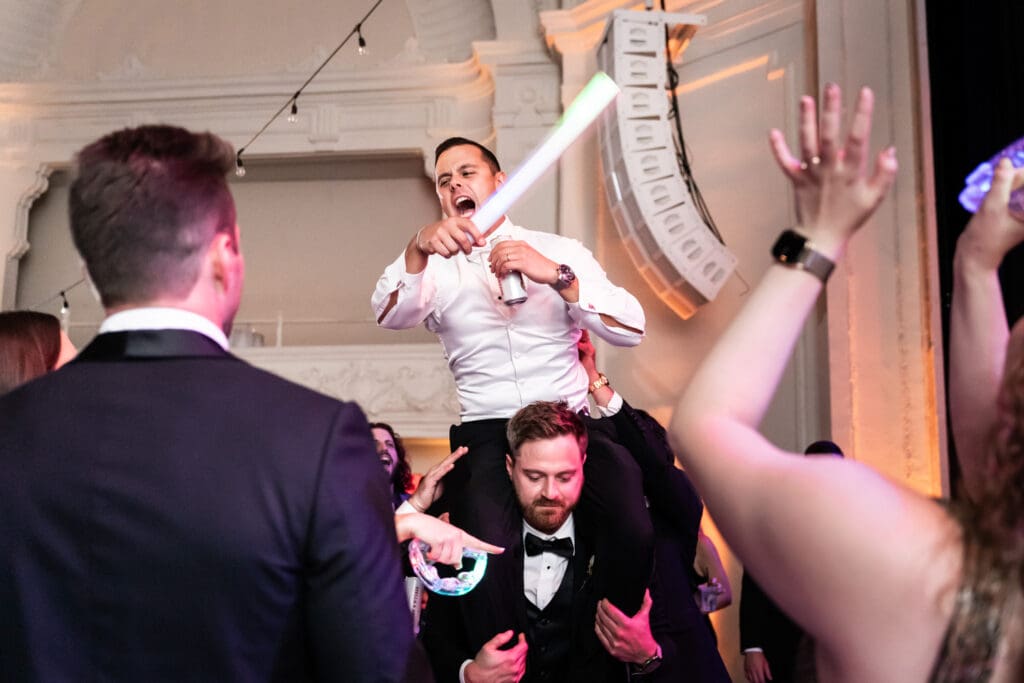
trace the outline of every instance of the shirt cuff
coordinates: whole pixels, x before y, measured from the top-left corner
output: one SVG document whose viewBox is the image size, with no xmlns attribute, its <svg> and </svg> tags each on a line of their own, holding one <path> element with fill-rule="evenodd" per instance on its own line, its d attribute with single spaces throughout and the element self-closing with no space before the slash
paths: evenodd
<svg viewBox="0 0 1024 683">
<path fill-rule="evenodd" d="M 461 665 L 459 671 L 459 683 L 466 683 L 464 674 L 466 667 L 474 660 L 466 659 Z"/>
<path fill-rule="evenodd" d="M 603 417 L 611 417 L 617 414 L 621 410 L 623 403 L 623 399 L 617 392 L 613 390 L 613 395 L 606 406 L 597 405 L 597 412 Z"/>
<path fill-rule="evenodd" d="M 407 500 L 401 503 L 395 510 L 395 515 L 403 515 L 412 513 L 416 513 L 419 511 Z"/>
<path fill-rule="evenodd" d="M 763 653 L 763 648 L 759 647 L 750 647 L 742 650 L 743 655 L 744 654 L 752 652 Z"/>
</svg>

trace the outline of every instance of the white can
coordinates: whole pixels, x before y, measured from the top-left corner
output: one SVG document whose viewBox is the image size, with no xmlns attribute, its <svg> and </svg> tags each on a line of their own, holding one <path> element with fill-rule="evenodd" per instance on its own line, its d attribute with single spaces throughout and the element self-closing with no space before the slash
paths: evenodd
<svg viewBox="0 0 1024 683">
<path fill-rule="evenodd" d="M 508 271 L 508 272 L 499 279 L 499 284 L 502 301 L 507 305 L 514 305 L 522 303 L 526 301 L 528 297 L 523 276 L 520 271 Z M 492 238 L 490 241 L 492 248 L 499 243 L 512 238 L 507 235 L 499 235 Z"/>
</svg>

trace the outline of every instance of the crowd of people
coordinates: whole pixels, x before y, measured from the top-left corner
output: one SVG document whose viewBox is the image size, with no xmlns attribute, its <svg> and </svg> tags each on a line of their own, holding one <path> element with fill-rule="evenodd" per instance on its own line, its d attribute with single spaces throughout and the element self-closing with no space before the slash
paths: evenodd
<svg viewBox="0 0 1024 683">
<path fill-rule="evenodd" d="M 455 379 L 462 420 L 450 428 L 450 454 L 414 482 L 405 447 L 392 425 L 368 422 L 357 405 L 331 399 L 251 367 L 228 352 L 227 335 L 241 299 L 246 269 L 235 208 L 225 177 L 235 156 L 224 140 L 168 126 L 147 126 L 110 133 L 79 152 L 69 198 L 72 238 L 107 313 L 98 335 L 76 356 L 54 317 L 22 311 L 0 315 L 0 672 L 10 680 L 540 681 L 730 681 L 707 614 L 734 601 L 728 578 L 700 526 L 705 504 L 746 570 L 739 598 L 748 681 L 1017 681 L 1024 671 L 1024 520 L 1024 326 L 1007 326 L 996 272 L 1005 254 L 1024 239 L 1024 217 L 1011 213 L 1006 199 L 1024 175 L 1005 162 L 996 169 L 991 191 L 958 242 L 951 345 L 951 412 L 968 495 L 954 505 L 926 499 L 849 459 L 787 454 L 757 431 L 801 328 L 851 238 L 883 200 L 897 170 L 894 149 L 868 154 L 874 96 L 863 88 L 844 137 L 839 87 L 828 85 L 821 103 L 802 98 L 796 155 L 777 130 L 770 135 L 775 160 L 794 187 L 799 225 L 779 238 L 774 264 L 685 388 L 668 430 L 616 392 L 599 368 L 591 334 L 624 348 L 642 341 L 646 320 L 636 297 L 612 283 L 591 252 L 574 240 L 514 225 L 507 217 L 478 228 L 471 217 L 506 178 L 495 155 L 475 141 L 451 137 L 436 149 L 435 181 L 444 219 L 419 227 L 380 278 L 371 301 L 379 325 L 396 330 L 421 325 L 438 335 Z M 490 552 L 484 579 L 466 595 L 422 595 L 419 581 L 403 576 L 405 541 L 425 541 L 430 561 L 459 572 L 465 548 Z M 510 277 L 526 292 L 513 302 L 505 295 Z M 818 442 L 808 453 L 842 453 L 833 443 Z"/>
</svg>

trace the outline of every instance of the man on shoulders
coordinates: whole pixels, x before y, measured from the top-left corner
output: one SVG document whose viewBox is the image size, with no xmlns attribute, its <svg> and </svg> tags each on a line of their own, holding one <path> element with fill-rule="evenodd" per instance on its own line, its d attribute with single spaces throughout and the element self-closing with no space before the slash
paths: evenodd
<svg viewBox="0 0 1024 683">
<path fill-rule="evenodd" d="M 520 410 L 507 425 L 511 451 L 506 457 L 507 476 L 511 479 L 520 512 L 519 538 L 507 555 L 514 558 L 515 575 L 509 578 L 516 600 L 511 629 L 495 634 L 479 623 L 459 598 L 431 597 L 424 620 L 423 638 L 438 680 L 472 683 L 494 683 L 500 681 L 621 681 L 626 675 L 624 666 L 611 658 L 598 641 L 593 627 L 598 595 L 591 580 L 595 559 L 592 542 L 594 529 L 591 519 L 575 510 L 584 484 L 583 466 L 587 449 L 587 431 L 580 417 L 561 403 L 537 402 Z"/>
<path fill-rule="evenodd" d="M 107 311 L 98 336 L 67 366 L 0 398 L 0 671 L 11 680 L 238 681 L 394 681 L 430 678 L 416 645 L 402 587 L 395 523 L 385 482 L 362 411 L 253 368 L 227 352 L 227 335 L 241 299 L 244 271 L 235 207 L 225 176 L 236 158 L 228 143 L 214 136 L 167 126 L 147 126 L 112 133 L 81 150 L 70 194 L 70 220 L 74 243 Z"/>
<path fill-rule="evenodd" d="M 516 226 L 506 217 L 480 229 L 470 220 L 480 206 L 506 181 L 494 155 L 479 143 L 463 138 L 450 138 L 436 147 L 436 189 L 445 218 L 417 229 L 401 255 L 384 270 L 371 300 L 379 325 L 395 330 L 423 324 L 438 335 L 456 382 L 462 421 L 450 430 L 450 448 L 467 447 L 469 451 L 448 477 L 444 507 L 450 511 L 452 522 L 478 537 L 510 548 L 520 535 L 516 503 L 504 466 L 506 452 L 505 424 L 517 410 L 537 400 L 564 400 L 573 412 L 587 408 L 588 383 L 575 347 L 583 330 L 588 330 L 617 346 L 633 346 L 641 341 L 645 322 L 642 309 L 633 295 L 611 283 L 593 255 L 577 241 Z M 598 578 L 615 604 L 632 615 L 638 609 L 651 571 L 652 531 L 643 503 L 639 471 L 626 453 L 601 436 L 593 434 L 582 506 L 603 530 L 598 541 L 603 575 Z M 488 576 L 465 601 L 479 605 L 483 616 L 507 613 L 485 604 L 509 592 Z M 527 296 L 524 302 L 508 306 L 504 300 L 500 280 L 520 274 Z M 505 630 L 505 624 L 494 623 L 496 631 Z M 496 559 L 495 564 L 510 561 L 507 556 Z"/>
</svg>

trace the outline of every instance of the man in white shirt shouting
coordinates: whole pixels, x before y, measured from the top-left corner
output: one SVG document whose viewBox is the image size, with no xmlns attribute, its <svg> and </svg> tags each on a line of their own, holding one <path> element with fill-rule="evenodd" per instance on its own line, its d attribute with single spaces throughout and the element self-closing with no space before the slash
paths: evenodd
<svg viewBox="0 0 1024 683">
<path fill-rule="evenodd" d="M 438 145 L 435 162 L 436 188 L 445 218 L 419 228 L 404 250 L 380 277 L 371 301 L 379 325 L 395 330 L 423 324 L 438 335 L 456 382 L 462 419 L 450 432 L 452 449 L 465 445 L 469 450 L 446 480 L 446 494 L 438 509 L 449 509 L 452 521 L 478 537 L 507 547 L 518 541 L 520 530 L 515 500 L 505 469 L 505 424 L 517 410 L 536 400 L 563 400 L 573 412 L 586 409 L 589 383 L 578 358 L 577 343 L 584 329 L 618 346 L 635 346 L 643 338 L 644 312 L 633 295 L 611 283 L 591 253 L 576 240 L 516 226 L 506 217 L 481 230 L 469 219 L 506 178 L 493 154 L 479 143 L 463 138 L 451 138 Z M 612 602 L 629 615 L 638 610 L 650 575 L 653 534 L 643 500 L 640 474 L 630 456 L 603 434 L 592 433 L 582 504 L 603 529 L 597 541 L 598 571 L 594 578 Z M 492 621 L 493 632 L 507 630 L 507 591 L 497 583 L 489 574 L 463 602 Z M 511 306 L 502 299 L 501 279 L 520 273 L 526 300 Z M 510 560 L 508 554 L 493 561 L 494 566 Z"/>
</svg>

